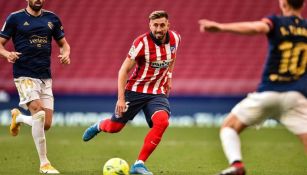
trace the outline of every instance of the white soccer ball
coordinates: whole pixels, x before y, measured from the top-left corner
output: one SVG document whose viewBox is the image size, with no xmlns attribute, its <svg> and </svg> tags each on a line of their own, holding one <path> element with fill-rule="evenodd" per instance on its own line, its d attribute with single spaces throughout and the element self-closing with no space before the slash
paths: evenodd
<svg viewBox="0 0 307 175">
<path fill-rule="evenodd" d="M 129 167 L 128 163 L 124 160 L 120 158 L 111 158 L 104 164 L 103 171 L 103 175 L 129 175 Z"/>
</svg>

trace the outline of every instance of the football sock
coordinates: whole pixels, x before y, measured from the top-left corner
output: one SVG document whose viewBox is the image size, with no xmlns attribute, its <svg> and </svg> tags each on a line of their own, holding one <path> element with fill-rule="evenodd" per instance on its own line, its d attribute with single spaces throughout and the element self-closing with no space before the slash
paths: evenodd
<svg viewBox="0 0 307 175">
<path fill-rule="evenodd" d="M 168 126 L 169 125 L 168 118 L 168 113 L 164 111 L 159 111 L 155 113 L 154 114 L 152 117 L 153 126 L 147 135 L 144 140 L 144 144 L 138 157 L 138 160 L 142 160 L 144 163 L 158 145 L 161 139 L 164 132 Z"/>
<path fill-rule="evenodd" d="M 244 166 L 243 162 L 239 161 L 234 161 L 231 165 L 235 167 L 244 167 Z"/>
<path fill-rule="evenodd" d="M 45 135 L 44 128 L 45 113 L 44 111 L 40 111 L 33 115 L 32 132 L 32 134 L 37 151 L 39 156 L 40 162 L 40 166 L 50 163 L 48 159 L 47 158 L 47 152 Z"/>
<path fill-rule="evenodd" d="M 234 129 L 229 127 L 224 127 L 226 128 L 222 128 L 220 132 L 220 137 L 222 144 L 223 149 L 226 156 L 229 162 L 229 164 L 231 164 L 236 161 L 242 161 L 241 148 L 240 138 L 238 134 Z"/>
<path fill-rule="evenodd" d="M 144 164 L 144 161 L 140 160 L 138 160 L 134 163 L 137 164 Z"/>
<path fill-rule="evenodd" d="M 99 128 L 97 128 L 101 131 L 109 133 L 115 133 L 120 131 L 125 125 L 124 123 L 116 122 L 110 120 L 112 119 L 106 119 L 104 120 L 99 123 Z"/>
<path fill-rule="evenodd" d="M 32 116 L 29 116 L 21 114 L 16 118 L 16 123 L 24 123 L 30 126 L 32 126 L 32 122 L 33 122 Z"/>
</svg>

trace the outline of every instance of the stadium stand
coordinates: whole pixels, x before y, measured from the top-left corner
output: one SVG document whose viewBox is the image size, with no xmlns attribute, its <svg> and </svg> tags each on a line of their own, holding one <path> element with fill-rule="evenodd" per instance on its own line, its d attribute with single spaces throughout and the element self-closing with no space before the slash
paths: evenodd
<svg viewBox="0 0 307 175">
<path fill-rule="evenodd" d="M 173 84 L 173 94 L 190 95 L 234 95 L 243 94 L 255 90 L 259 79 L 267 48 L 265 37 L 240 37 L 229 34 L 200 34 L 197 21 L 202 18 L 217 20 L 223 22 L 231 21 L 258 20 L 277 11 L 277 1 L 257 0 L 259 1 L 221 0 L 212 1 L 208 0 L 168 0 L 160 1 L 150 0 L 146 1 L 140 0 L 129 1 L 125 0 L 118 1 L 110 0 L 94 0 L 90 1 L 80 0 L 50 1 L 46 0 L 46 9 L 53 11 L 60 16 L 64 25 L 66 36 L 72 47 L 72 64 L 68 66 L 62 66 L 57 59 L 58 50 L 54 46 L 52 66 L 54 81 L 54 93 L 85 94 L 116 94 L 117 72 L 129 49 L 134 38 L 148 30 L 148 21 L 147 17 L 151 11 L 163 9 L 169 12 L 170 16 L 171 28 L 179 32 L 182 36 L 182 40 L 175 69 Z M 12 67 L 4 59 L 0 59 L 0 88 L 10 92 L 16 92 L 11 76 Z M 9 13 L 25 7 L 25 1 L 1 1 L 0 22 L 2 26 Z M 11 42 L 7 46 L 12 48 Z"/>
</svg>

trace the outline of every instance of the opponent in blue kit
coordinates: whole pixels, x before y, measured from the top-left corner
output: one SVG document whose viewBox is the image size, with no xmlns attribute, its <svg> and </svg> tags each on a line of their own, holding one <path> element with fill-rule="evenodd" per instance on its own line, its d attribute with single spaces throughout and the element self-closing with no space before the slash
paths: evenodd
<svg viewBox="0 0 307 175">
<path fill-rule="evenodd" d="M 305 150 L 307 153 L 307 71 L 307 21 L 300 15 L 304 4 L 304 0 L 279 0 L 280 8 L 282 12 L 281 16 L 272 15 L 259 21 L 249 22 L 227 23 L 219 23 L 204 19 L 199 21 L 201 32 L 228 32 L 251 35 L 256 34 L 263 34 L 267 35 L 269 46 L 268 55 L 259 87 L 257 92 L 252 93 L 235 106 L 225 120 L 220 131 L 220 136 L 225 154 L 231 166 L 220 173 L 220 175 L 245 175 L 245 169 L 242 160 L 239 135 L 243 130 L 249 126 L 260 123 L 269 117 L 279 120 L 283 125 L 300 138 L 304 145 Z"/>
<path fill-rule="evenodd" d="M 54 13 L 42 9 L 45 0 L 27 0 L 28 4 L 26 8 L 13 13 L 9 15 L 0 32 L 0 55 L 5 58 L 8 62 L 13 63 L 13 69 L 14 81 L 20 97 L 20 106 L 30 111 L 31 116 L 22 115 L 20 111 L 16 108 L 12 110 L 12 119 L 10 129 L 10 133 L 14 136 L 18 135 L 21 123 L 32 126 L 32 134 L 39 157 L 40 161 L 40 173 L 56 174 L 59 173 L 51 164 L 47 157 L 46 141 L 44 130 L 48 130 L 51 126 L 54 106 L 54 100 L 52 90 L 52 85 L 50 65 L 51 48 L 52 38 L 54 38 L 60 48 L 60 62 L 63 64 L 70 64 L 70 47 L 64 36 L 64 31 L 60 19 Z M 11 37 L 16 51 L 8 51 L 3 47 Z"/>
</svg>

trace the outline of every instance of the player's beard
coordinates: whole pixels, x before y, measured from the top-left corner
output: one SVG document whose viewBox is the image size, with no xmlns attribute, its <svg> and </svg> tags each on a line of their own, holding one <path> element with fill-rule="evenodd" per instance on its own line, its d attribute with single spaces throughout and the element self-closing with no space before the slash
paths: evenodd
<svg viewBox="0 0 307 175">
<path fill-rule="evenodd" d="M 158 40 L 162 42 L 166 35 L 167 34 L 164 34 L 161 32 L 157 33 L 155 33 L 155 38 Z"/>
<path fill-rule="evenodd" d="M 35 3 L 31 3 L 29 0 L 29 6 L 33 11 L 38 12 L 42 9 L 43 5 L 43 2 L 41 2 L 39 6 L 34 4 L 36 3 L 34 2 Z"/>
</svg>

